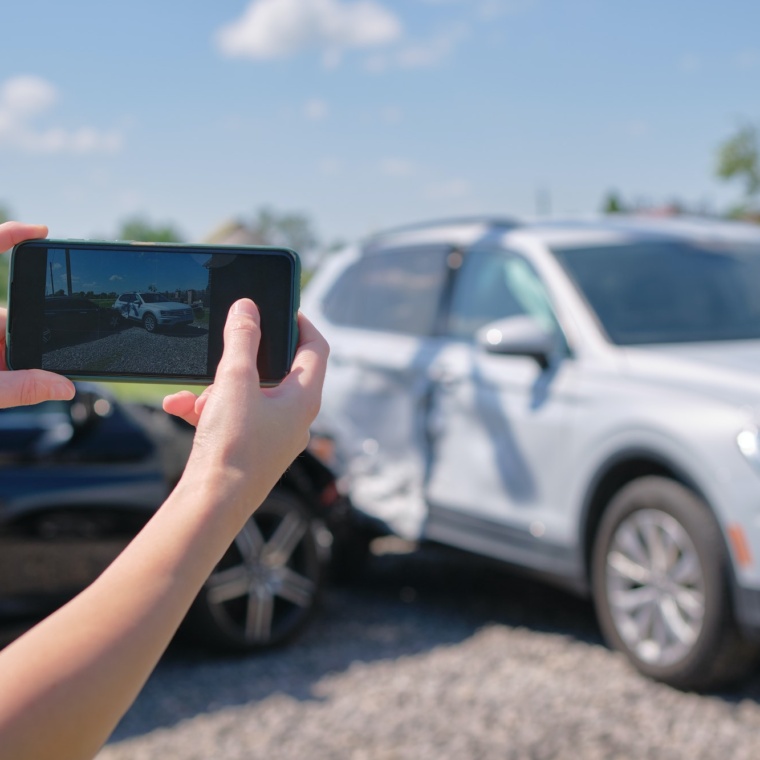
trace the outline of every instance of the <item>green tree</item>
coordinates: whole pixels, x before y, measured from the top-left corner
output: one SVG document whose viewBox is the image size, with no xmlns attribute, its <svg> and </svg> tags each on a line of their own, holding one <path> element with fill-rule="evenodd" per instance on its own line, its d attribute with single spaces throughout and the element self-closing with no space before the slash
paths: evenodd
<svg viewBox="0 0 760 760">
<path fill-rule="evenodd" d="M 252 232 L 260 241 L 260 245 L 284 246 L 295 250 L 300 253 L 310 251 L 318 245 L 318 239 L 310 220 L 305 214 L 294 212 L 278 213 L 269 208 L 263 207 L 256 213 L 250 226 Z"/>
<path fill-rule="evenodd" d="M 122 222 L 117 235 L 118 239 L 142 242 L 183 242 L 183 236 L 173 224 L 155 224 L 142 216 L 137 215 L 127 219 Z"/>
<path fill-rule="evenodd" d="M 760 137 L 757 126 L 747 123 L 738 128 L 736 133 L 719 146 L 716 170 L 717 176 L 727 181 L 738 180 L 744 184 L 744 199 L 746 203 L 751 204 L 760 191 Z"/>
<path fill-rule="evenodd" d="M 301 254 L 315 249 L 319 242 L 310 220 L 307 215 L 297 212 L 279 213 L 263 206 L 251 219 L 239 219 L 226 222 L 209 235 L 204 241 L 211 244 L 252 245 L 281 246 L 291 248 Z"/>
<path fill-rule="evenodd" d="M 616 191 L 612 190 L 607 193 L 602 205 L 602 212 L 607 214 L 618 213 L 624 213 L 626 209 L 620 197 Z"/>
</svg>

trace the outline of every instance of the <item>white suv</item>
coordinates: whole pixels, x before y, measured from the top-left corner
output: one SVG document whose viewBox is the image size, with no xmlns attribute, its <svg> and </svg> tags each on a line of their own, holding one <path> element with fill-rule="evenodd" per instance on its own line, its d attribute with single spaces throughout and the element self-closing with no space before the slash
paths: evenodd
<svg viewBox="0 0 760 760">
<path fill-rule="evenodd" d="M 609 217 L 596 220 L 523 224 L 482 218 L 424 225 L 384 233 L 326 260 L 303 295 L 303 306 L 333 347 L 322 409 L 313 433 L 333 439 L 336 466 L 357 509 L 389 531 L 414 540 L 432 540 L 503 560 L 593 596 L 603 633 L 642 672 L 681 688 L 707 689 L 746 672 L 757 655 L 760 615 L 760 227 L 701 220 L 641 220 Z"/>
<path fill-rule="evenodd" d="M 162 293 L 146 292 L 122 293 L 112 306 L 124 319 L 141 323 L 148 332 L 153 332 L 159 327 L 191 324 L 194 319 L 193 310 L 189 305 L 170 300 L 168 296 Z"/>
</svg>

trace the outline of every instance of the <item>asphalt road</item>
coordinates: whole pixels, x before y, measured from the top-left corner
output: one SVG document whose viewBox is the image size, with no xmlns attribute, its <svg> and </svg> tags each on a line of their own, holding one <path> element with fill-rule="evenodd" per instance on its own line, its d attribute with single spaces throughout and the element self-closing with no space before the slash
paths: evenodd
<svg viewBox="0 0 760 760">
<path fill-rule="evenodd" d="M 682 693 L 641 677 L 602 643 L 590 604 L 538 583 L 516 577 L 485 562 L 435 547 L 407 554 L 386 554 L 374 558 L 365 576 L 349 585 L 330 588 L 318 615 L 303 637 L 287 648 L 241 659 L 216 658 L 181 645 L 173 645 L 98 760 L 256 760 L 260 758 L 355 760 L 436 759 L 662 758 L 756 758 L 760 753 L 760 674 L 751 674 L 745 683 L 726 693 L 703 695 Z"/>
</svg>

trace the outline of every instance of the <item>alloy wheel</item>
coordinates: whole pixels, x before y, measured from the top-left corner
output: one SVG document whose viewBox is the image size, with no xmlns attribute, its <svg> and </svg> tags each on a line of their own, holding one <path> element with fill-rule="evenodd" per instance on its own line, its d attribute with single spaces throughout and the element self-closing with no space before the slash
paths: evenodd
<svg viewBox="0 0 760 760">
<path fill-rule="evenodd" d="M 245 525 L 205 585 L 205 601 L 217 627 L 231 643 L 253 648 L 279 643 L 297 630 L 313 608 L 320 588 L 321 564 L 316 547 L 310 515 L 290 499 L 270 498 Z"/>
<path fill-rule="evenodd" d="M 705 581 L 697 550 L 683 526 L 669 514 L 655 509 L 634 511 L 617 526 L 607 556 L 606 588 L 610 612 L 618 633 L 628 648 L 645 663 L 664 667 L 678 661 L 689 653 L 702 630 L 705 614 Z"/>
</svg>

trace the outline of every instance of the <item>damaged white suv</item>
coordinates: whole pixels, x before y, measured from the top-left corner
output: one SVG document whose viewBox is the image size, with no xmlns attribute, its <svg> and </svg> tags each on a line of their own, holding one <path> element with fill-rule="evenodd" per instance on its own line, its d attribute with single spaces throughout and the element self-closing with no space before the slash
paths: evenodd
<svg viewBox="0 0 760 760">
<path fill-rule="evenodd" d="M 642 220 L 605 217 L 597 220 L 525 224 L 477 218 L 388 231 L 326 260 L 303 295 L 303 307 L 329 340 L 332 350 L 322 409 L 313 433 L 333 439 L 336 465 L 356 508 L 399 536 L 444 543 L 509 562 L 593 596 L 602 631 L 644 673 L 681 688 L 707 689 L 748 672 L 757 657 L 760 617 L 760 227 L 701 220 Z"/>
</svg>

